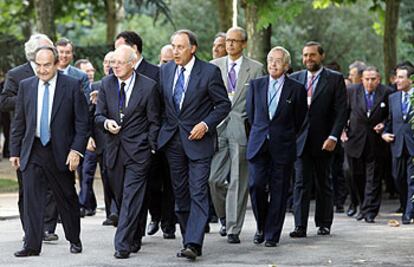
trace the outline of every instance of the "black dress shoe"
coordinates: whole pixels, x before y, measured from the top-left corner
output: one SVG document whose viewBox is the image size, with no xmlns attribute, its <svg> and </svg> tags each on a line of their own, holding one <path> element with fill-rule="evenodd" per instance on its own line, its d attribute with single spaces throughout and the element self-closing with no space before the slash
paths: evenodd
<svg viewBox="0 0 414 267">
<path fill-rule="evenodd" d="M 356 220 L 359 221 L 365 218 L 365 215 L 364 215 L 360 213 L 356 216 Z"/>
<path fill-rule="evenodd" d="M 74 254 L 77 254 L 82 252 L 82 243 L 80 242 L 76 243 L 70 243 L 70 252 Z"/>
<path fill-rule="evenodd" d="M 113 226 L 116 227 L 117 227 L 118 223 L 119 217 L 117 214 L 113 213 L 112 212 L 109 216 L 109 219 L 113 222 Z"/>
<path fill-rule="evenodd" d="M 375 223 L 374 217 L 365 217 L 365 222 L 368 223 Z"/>
<path fill-rule="evenodd" d="M 219 232 L 220 235 L 224 237 L 225 236 L 227 235 L 226 228 L 226 226 L 225 225 L 221 225 Z"/>
<path fill-rule="evenodd" d="M 102 225 L 107 226 L 112 226 L 113 225 L 113 221 L 111 219 L 107 218 L 102 222 Z"/>
<path fill-rule="evenodd" d="M 80 210 L 80 217 L 83 218 L 85 217 L 85 212 L 86 214 L 85 208 L 81 207 Z"/>
<path fill-rule="evenodd" d="M 350 205 L 347 211 L 347 216 L 351 217 L 355 215 L 357 211 L 357 209 L 355 205 Z"/>
<path fill-rule="evenodd" d="M 273 241 L 265 241 L 265 247 L 276 247 L 277 246 L 277 242 Z"/>
<path fill-rule="evenodd" d="M 46 231 L 43 236 L 43 241 L 49 242 L 52 241 L 57 241 L 59 239 L 58 235 L 54 233 L 50 233 Z"/>
<path fill-rule="evenodd" d="M 23 257 L 34 256 L 38 256 L 40 253 L 40 251 L 30 249 L 26 248 L 23 248 L 23 249 L 14 253 L 14 256 L 17 257 Z"/>
<path fill-rule="evenodd" d="M 318 231 L 317 232 L 318 235 L 330 235 L 330 229 L 327 227 L 319 227 Z"/>
<path fill-rule="evenodd" d="M 120 259 L 124 259 L 129 258 L 130 253 L 129 252 L 121 251 L 116 251 L 114 255 L 115 258 Z"/>
<path fill-rule="evenodd" d="M 137 253 L 141 248 L 141 242 L 138 242 L 132 245 L 131 246 L 130 248 L 132 253 Z"/>
<path fill-rule="evenodd" d="M 151 221 L 148 226 L 147 230 L 147 234 L 150 235 L 154 235 L 159 229 L 159 222 L 153 221 Z"/>
<path fill-rule="evenodd" d="M 260 244 L 264 242 L 264 236 L 263 232 L 261 232 L 257 231 L 254 236 L 254 241 L 253 239 L 254 244 Z"/>
<path fill-rule="evenodd" d="M 165 233 L 167 232 L 163 233 L 163 238 L 166 239 L 175 239 L 176 238 L 175 233 Z"/>
<path fill-rule="evenodd" d="M 297 226 L 294 231 L 290 232 L 290 234 L 289 234 L 291 238 L 302 238 L 306 237 L 306 229 L 302 227 L 298 226 Z"/>
<path fill-rule="evenodd" d="M 236 244 L 240 243 L 239 235 L 237 234 L 228 234 L 227 237 L 227 242 L 231 244 Z"/>
<path fill-rule="evenodd" d="M 86 209 L 85 212 L 85 216 L 94 216 L 96 214 L 96 210 L 92 209 Z"/>
<path fill-rule="evenodd" d="M 208 222 L 205 227 L 204 233 L 205 232 L 206 233 L 210 233 L 210 227 Z"/>
<path fill-rule="evenodd" d="M 337 205 L 335 211 L 337 213 L 344 213 L 345 211 L 344 206 L 342 205 Z"/>
</svg>

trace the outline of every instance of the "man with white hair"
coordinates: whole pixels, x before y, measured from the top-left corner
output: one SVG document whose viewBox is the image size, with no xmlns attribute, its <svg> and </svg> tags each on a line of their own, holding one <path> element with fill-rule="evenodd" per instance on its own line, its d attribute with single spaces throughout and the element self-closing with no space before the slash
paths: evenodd
<svg viewBox="0 0 414 267">
<path fill-rule="evenodd" d="M 107 133 L 107 142 L 104 157 L 110 184 L 114 195 L 117 206 L 120 211 L 118 225 L 115 237 L 115 252 L 114 257 L 119 259 L 128 258 L 131 252 L 136 253 L 141 249 L 141 232 L 137 230 L 145 195 L 147 179 L 151 164 L 151 156 L 157 149 L 157 137 L 160 126 L 160 99 L 157 84 L 154 80 L 135 72 L 134 67 L 137 57 L 134 50 L 130 46 L 120 45 L 116 49 L 110 64 L 114 74 L 104 78 L 99 92 L 95 118 L 96 125 Z"/>
<path fill-rule="evenodd" d="M 25 44 L 25 53 L 27 62 L 12 69 L 8 71 L 4 85 L 3 91 L 0 95 L 0 110 L 4 112 L 14 112 L 19 86 L 20 81 L 30 77 L 35 76 L 36 72 L 36 64 L 34 63 L 35 57 L 35 52 L 39 47 L 44 46 L 53 46 L 53 42 L 46 35 L 42 34 L 33 34 L 30 38 Z M 24 227 L 23 215 L 24 211 L 23 202 L 23 196 L 22 175 L 19 169 L 17 169 L 17 175 L 19 187 L 19 196 L 18 203 L 20 219 L 21 220 L 23 231 Z M 55 235 L 48 237 L 48 233 L 44 238 L 49 241 L 56 240 L 57 236 Z M 13 121 L 14 116 L 11 116 Z"/>
</svg>

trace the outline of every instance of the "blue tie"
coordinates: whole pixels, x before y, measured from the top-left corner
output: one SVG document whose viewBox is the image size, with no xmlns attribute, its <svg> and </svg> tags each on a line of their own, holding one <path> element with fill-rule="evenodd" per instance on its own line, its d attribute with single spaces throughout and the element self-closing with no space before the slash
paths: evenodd
<svg viewBox="0 0 414 267">
<path fill-rule="evenodd" d="M 277 102 L 276 98 L 277 92 L 276 88 L 278 80 L 272 80 L 272 83 L 268 91 L 268 102 L 269 118 L 272 119 L 276 111 L 277 106 Z"/>
<path fill-rule="evenodd" d="M 42 107 L 40 121 L 40 139 L 43 146 L 44 146 L 48 143 L 50 139 L 49 124 L 49 83 L 45 82 L 47 83 L 44 83 L 44 93 L 42 103 Z"/>
<path fill-rule="evenodd" d="M 179 75 L 175 85 L 174 92 L 174 100 L 175 106 L 177 113 L 180 109 L 180 104 L 182 97 L 184 93 L 184 73 L 185 69 L 186 68 L 182 67 Z"/>
<path fill-rule="evenodd" d="M 408 93 L 404 92 L 403 91 L 403 96 L 402 109 L 402 113 L 405 118 L 404 117 L 404 121 L 409 112 L 409 97 Z"/>
</svg>

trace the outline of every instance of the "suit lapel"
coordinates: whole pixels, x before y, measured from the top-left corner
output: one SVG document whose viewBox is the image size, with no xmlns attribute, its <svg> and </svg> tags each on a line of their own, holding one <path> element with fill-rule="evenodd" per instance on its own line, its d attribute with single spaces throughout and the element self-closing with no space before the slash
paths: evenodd
<svg viewBox="0 0 414 267">
<path fill-rule="evenodd" d="M 200 64 L 197 58 L 196 57 L 195 62 L 193 68 L 190 74 L 188 84 L 185 93 L 184 99 L 182 104 L 181 111 L 182 112 L 188 102 L 191 101 L 191 97 L 195 94 L 196 86 L 198 84 L 200 77 Z"/>
<path fill-rule="evenodd" d="M 38 91 L 39 79 L 37 78 L 33 80 L 32 86 L 32 90 L 30 90 L 29 95 L 29 100 L 30 106 L 28 110 L 31 111 L 32 117 L 31 115 L 32 122 L 35 126 L 37 123 L 38 105 L 37 106 L 38 96 Z"/>
<path fill-rule="evenodd" d="M 318 96 L 320 96 L 324 89 L 328 83 L 328 78 L 327 80 L 328 74 L 329 73 L 325 70 L 327 69 L 323 69 L 321 73 L 313 94 L 311 103 L 313 103 Z"/>
<path fill-rule="evenodd" d="M 137 105 L 140 95 L 139 94 L 140 88 L 140 84 L 139 80 L 141 79 L 139 74 L 136 73 L 135 79 L 131 94 L 129 100 L 128 105 L 125 110 L 125 116 L 124 120 L 126 120 L 133 110 L 135 110 L 135 106 Z"/>
<path fill-rule="evenodd" d="M 400 117 L 402 122 L 403 120 L 404 122 L 401 108 L 401 103 L 402 95 L 401 91 L 398 91 L 397 95 L 398 96 L 394 98 L 394 113 L 398 115 L 397 116 L 399 119 Z"/>
<path fill-rule="evenodd" d="M 232 105 L 234 105 L 240 97 L 242 95 L 242 91 L 245 90 L 245 83 L 247 80 L 249 76 L 249 72 L 250 68 L 249 64 L 246 59 L 247 58 L 243 57 L 242 63 L 240 67 L 236 88 L 236 92 L 234 96 Z"/>
<path fill-rule="evenodd" d="M 265 107 L 266 117 L 270 119 L 269 116 L 268 96 L 269 78 L 268 74 L 261 82 L 262 84 L 257 88 L 259 88 L 258 93 L 259 91 L 261 102 L 262 102 L 262 106 Z M 262 88 L 264 88 L 264 90 L 259 90 Z"/>
<path fill-rule="evenodd" d="M 108 102 L 111 101 L 116 102 L 112 105 L 108 105 L 108 109 L 112 107 L 113 109 L 114 107 L 113 113 L 118 115 L 117 116 L 116 118 L 118 122 L 120 122 L 119 105 L 119 86 L 117 77 L 114 75 L 113 75 L 111 80 L 110 81 L 111 85 L 109 86 L 109 90 L 106 92 L 108 96 Z"/>
<path fill-rule="evenodd" d="M 52 109 L 51 120 L 50 122 L 52 123 L 55 116 L 64 97 L 66 90 L 66 85 L 63 81 L 62 83 L 62 75 L 59 73 L 58 73 L 55 90 L 54 94 L 54 98 L 52 104 Z"/>
<path fill-rule="evenodd" d="M 175 106 L 173 97 L 174 85 L 174 79 L 177 66 L 176 64 L 170 63 L 172 64 L 168 67 L 170 68 L 166 68 L 166 81 L 164 85 L 165 86 L 164 91 L 166 92 L 164 92 L 173 110 L 175 110 Z"/>
<path fill-rule="evenodd" d="M 379 87 L 375 90 L 374 103 L 372 109 L 372 110 L 371 114 L 372 113 L 374 112 L 381 102 L 381 101 L 383 98 L 385 92 L 384 91 L 381 87 Z"/>
<path fill-rule="evenodd" d="M 276 111 L 272 119 L 273 120 L 278 116 L 286 104 L 288 100 L 288 96 L 290 96 L 290 87 L 289 85 L 290 81 L 285 75 L 285 79 L 280 96 L 277 106 Z"/>
<path fill-rule="evenodd" d="M 356 98 L 358 111 L 365 117 L 366 117 L 367 107 L 366 108 L 365 93 L 364 88 L 361 86 L 359 86 L 357 90 L 357 93 Z"/>
</svg>

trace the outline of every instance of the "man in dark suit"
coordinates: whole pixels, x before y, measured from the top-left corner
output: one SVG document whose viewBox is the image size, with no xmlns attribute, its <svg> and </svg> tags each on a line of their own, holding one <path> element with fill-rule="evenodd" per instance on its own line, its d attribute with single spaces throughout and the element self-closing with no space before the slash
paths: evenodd
<svg viewBox="0 0 414 267">
<path fill-rule="evenodd" d="M 136 60 L 136 54 L 130 46 L 121 45 L 115 50 L 112 60 L 113 75 L 103 78 L 97 102 L 95 123 L 107 131 L 107 146 L 105 152 L 105 161 L 111 185 L 118 208 L 120 212 L 118 226 L 115 236 L 115 258 L 128 258 L 131 252 L 137 253 L 141 246 L 141 236 L 136 235 L 145 193 L 148 173 L 150 166 L 151 153 L 155 153 L 157 149 L 157 139 L 160 122 L 159 111 L 160 107 L 158 90 L 156 82 L 134 71 L 134 64 Z"/>
<path fill-rule="evenodd" d="M 411 224 L 414 217 L 414 179 L 412 178 L 414 174 L 414 166 L 413 162 L 414 152 L 414 132 L 412 128 L 411 122 L 413 114 L 412 102 L 414 89 L 412 80 L 414 73 L 414 68 L 408 65 L 397 67 L 396 74 L 396 84 L 398 92 L 394 93 L 389 96 L 389 117 L 382 138 L 387 142 L 391 144 L 391 150 L 393 158 L 393 174 L 399 193 L 405 197 L 405 207 L 403 207 L 402 224 Z"/>
<path fill-rule="evenodd" d="M 78 200 L 74 183 L 74 173 L 85 150 L 89 130 L 86 100 L 82 94 L 80 82 L 57 72 L 58 52 L 54 47 L 47 46 L 38 48 L 35 53 L 35 60 L 37 77 L 29 78 L 21 82 L 16 103 L 16 113 L 11 136 L 11 164 L 22 171 L 24 192 L 24 199 L 25 243 L 22 250 L 15 253 L 15 257 L 22 257 L 39 255 L 42 243 L 44 214 L 46 199 L 46 191 L 48 187 L 52 190 L 64 228 L 66 238 L 70 243 L 70 253 L 78 253 L 82 252 L 82 245 L 79 237 L 80 233 L 80 221 Z"/>
<path fill-rule="evenodd" d="M 44 34 L 33 34 L 25 44 L 25 52 L 28 62 L 11 69 L 7 74 L 3 90 L 0 96 L 0 110 L 7 112 L 13 112 L 15 109 L 16 102 L 20 81 L 30 77 L 35 76 L 35 71 L 36 66 L 34 62 L 34 53 L 38 47 L 45 46 L 53 46 L 53 42 Z M 19 187 L 19 192 L 18 205 L 20 218 L 23 230 L 24 230 L 24 209 L 22 175 L 20 169 L 16 170 Z M 45 240 L 50 241 L 57 240 L 58 238 L 57 234 L 47 232 L 45 235 Z M 48 202 L 47 206 L 54 205 L 52 202 Z M 13 124 L 13 113 L 11 119 Z"/>
<path fill-rule="evenodd" d="M 267 57 L 267 63 L 269 75 L 251 81 L 247 95 L 246 108 L 249 122 L 252 126 L 247 146 L 247 154 L 249 173 L 249 188 L 253 211 L 257 225 L 257 231 L 254 238 L 254 243 L 259 244 L 265 241 L 265 247 L 275 247 L 279 241 L 285 217 L 289 185 L 296 157 L 296 138 L 301 128 L 307 112 L 306 99 L 306 92 L 303 85 L 285 75 L 290 65 L 290 54 L 285 48 L 277 46 L 270 51 Z"/>
<path fill-rule="evenodd" d="M 307 91 L 307 96 L 309 111 L 297 140 L 297 154 L 298 158 L 295 164 L 294 207 L 295 230 L 290 233 L 290 237 L 306 237 L 312 183 L 315 185 L 316 201 L 315 222 L 318 229 L 318 235 L 329 235 L 333 217 L 333 192 L 332 185 L 329 175 L 329 169 L 332 153 L 340 136 L 346 121 L 346 91 L 343 76 L 339 73 L 321 66 L 325 55 L 322 46 L 316 42 L 309 42 L 303 47 L 302 58 L 306 69 L 292 74 L 290 77 L 297 80 L 304 85 Z"/>
<path fill-rule="evenodd" d="M 165 150 L 169 163 L 174 191 L 176 212 L 183 238 L 184 248 L 176 255 L 194 260 L 197 256 L 201 256 L 205 227 L 207 223 L 209 211 L 208 192 L 208 179 L 210 170 L 211 160 L 214 153 L 214 144 L 216 137 L 215 128 L 229 113 L 231 106 L 221 76 L 219 68 L 211 64 L 201 61 L 194 56 L 198 46 L 195 34 L 188 30 L 179 30 L 172 35 L 171 40 L 174 56 L 174 62 L 169 62 L 161 67 L 160 78 L 160 89 L 165 107 L 164 118 L 158 139 L 159 147 Z"/>
<path fill-rule="evenodd" d="M 388 115 L 388 97 L 390 90 L 386 87 L 380 84 L 380 74 L 375 67 L 366 67 L 362 74 L 362 84 L 358 84 L 351 86 L 348 90 L 348 122 L 342 136 L 345 152 L 348 158 L 351 174 L 350 192 L 353 197 L 353 203 L 360 206 L 360 211 L 356 219 L 359 220 L 365 219 L 366 222 L 373 223 L 379 211 L 381 200 L 381 181 L 384 170 L 384 154 L 386 143 L 382 140 L 380 135 L 384 127 L 384 122 Z"/>
</svg>

